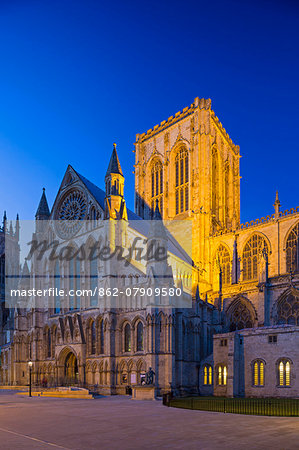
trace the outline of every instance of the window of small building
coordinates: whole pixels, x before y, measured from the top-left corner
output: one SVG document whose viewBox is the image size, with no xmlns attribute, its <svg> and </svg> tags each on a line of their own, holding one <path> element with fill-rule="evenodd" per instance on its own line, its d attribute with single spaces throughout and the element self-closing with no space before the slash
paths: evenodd
<svg viewBox="0 0 299 450">
<path fill-rule="evenodd" d="M 219 365 L 217 371 L 217 381 L 218 385 L 224 386 L 227 385 L 227 367 L 224 365 Z"/>
<path fill-rule="evenodd" d="M 221 347 L 226 346 L 227 346 L 227 339 L 221 339 L 220 342 L 220 346 L 223 346 Z"/>
<path fill-rule="evenodd" d="M 253 385 L 256 386 L 264 386 L 264 362 L 260 360 L 257 360 L 253 362 Z"/>
<path fill-rule="evenodd" d="M 277 343 L 277 335 L 269 335 L 268 338 L 268 342 L 271 343 Z"/>
<path fill-rule="evenodd" d="M 208 365 L 205 365 L 204 368 L 204 385 L 212 385 L 213 375 L 212 370 L 212 366 Z"/>
<path fill-rule="evenodd" d="M 278 364 L 278 385 L 282 387 L 289 387 L 291 384 L 291 365 L 290 361 L 286 360 L 281 360 Z"/>
</svg>

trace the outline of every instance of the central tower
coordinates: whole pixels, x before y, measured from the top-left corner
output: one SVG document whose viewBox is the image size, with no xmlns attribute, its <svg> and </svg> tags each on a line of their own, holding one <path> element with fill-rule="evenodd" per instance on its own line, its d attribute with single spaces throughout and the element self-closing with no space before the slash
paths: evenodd
<svg viewBox="0 0 299 450">
<path fill-rule="evenodd" d="M 149 130 L 145 133 L 136 135 L 135 150 L 135 212 L 146 220 L 151 218 L 157 199 L 163 219 L 167 220 L 180 219 L 193 219 L 192 248 L 192 257 L 195 265 L 198 269 L 198 282 L 207 283 L 211 258 L 208 240 L 210 236 L 220 231 L 233 230 L 238 226 L 240 219 L 240 202 L 239 147 L 234 144 L 211 108 L 211 100 L 195 98 L 192 104 Z"/>
</svg>

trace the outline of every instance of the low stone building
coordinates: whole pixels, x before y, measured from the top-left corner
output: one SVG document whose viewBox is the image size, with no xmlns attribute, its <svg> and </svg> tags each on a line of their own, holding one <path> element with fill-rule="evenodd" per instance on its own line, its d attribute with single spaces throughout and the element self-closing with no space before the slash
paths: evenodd
<svg viewBox="0 0 299 450">
<path fill-rule="evenodd" d="M 213 373 L 213 392 L 215 396 L 238 397 L 298 397 L 299 387 L 299 328 L 289 325 L 245 329 L 235 332 L 214 335 L 213 365 L 211 365 Z"/>
</svg>

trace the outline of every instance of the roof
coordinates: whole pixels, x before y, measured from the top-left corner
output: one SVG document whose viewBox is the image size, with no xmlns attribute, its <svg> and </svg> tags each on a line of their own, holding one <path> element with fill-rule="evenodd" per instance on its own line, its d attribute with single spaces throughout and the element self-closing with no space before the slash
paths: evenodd
<svg viewBox="0 0 299 450">
<path fill-rule="evenodd" d="M 116 149 L 116 145 L 115 143 L 113 149 L 112 153 L 108 167 L 106 174 L 106 176 L 113 173 L 114 174 L 119 174 L 123 176 L 122 170 L 121 167 L 117 153 Z"/>
<path fill-rule="evenodd" d="M 45 216 L 49 217 L 50 216 L 50 212 L 48 204 L 45 193 L 45 188 L 43 188 L 43 192 L 40 200 L 39 205 L 36 212 L 36 217 L 39 216 Z"/>
</svg>

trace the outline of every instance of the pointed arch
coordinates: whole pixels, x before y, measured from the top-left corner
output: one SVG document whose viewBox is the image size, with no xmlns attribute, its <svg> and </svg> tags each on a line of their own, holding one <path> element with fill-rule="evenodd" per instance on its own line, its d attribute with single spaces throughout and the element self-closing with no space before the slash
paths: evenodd
<svg viewBox="0 0 299 450">
<path fill-rule="evenodd" d="M 258 265 L 263 252 L 267 252 L 269 256 L 270 250 L 270 244 L 266 236 L 260 233 L 253 233 L 247 240 L 243 248 L 242 256 L 243 268 L 243 281 L 249 281 L 258 279 Z"/>
<path fill-rule="evenodd" d="M 295 272 L 299 270 L 299 256 L 298 252 L 299 242 L 299 222 L 297 222 L 289 231 L 287 234 L 286 242 L 284 247 L 286 252 L 286 270 L 288 273 L 293 272 Z"/>
<path fill-rule="evenodd" d="M 136 348 L 137 352 L 140 352 L 144 350 L 144 327 L 142 322 L 140 320 L 137 324 L 137 338 L 136 340 L 137 344 Z"/>
<path fill-rule="evenodd" d="M 156 157 L 151 161 L 150 169 L 151 199 L 150 203 L 152 216 L 155 210 L 157 200 L 158 204 L 161 215 L 163 216 L 163 165 L 161 159 Z"/>
<path fill-rule="evenodd" d="M 238 296 L 230 303 L 226 310 L 227 323 L 226 324 L 228 330 L 233 331 L 248 328 L 253 328 L 257 320 L 257 314 L 255 309 L 251 302 L 247 298 L 243 296 Z"/>
<path fill-rule="evenodd" d="M 189 167 L 190 163 L 189 158 L 189 153 L 187 148 L 184 144 L 180 144 L 176 151 L 174 163 L 175 167 L 175 215 L 179 214 L 189 210 Z"/>
<path fill-rule="evenodd" d="M 129 323 L 126 323 L 124 327 L 124 352 L 131 352 L 131 327 Z"/>
<path fill-rule="evenodd" d="M 217 269 L 222 271 L 222 284 L 225 285 L 230 285 L 231 283 L 231 256 L 229 250 L 227 246 L 221 243 L 220 243 L 216 252 L 215 257 L 215 264 L 217 268 Z"/>
<path fill-rule="evenodd" d="M 272 317 L 275 324 L 280 325 L 286 324 L 293 325 L 299 325 L 299 291 L 293 287 L 291 287 L 284 292 L 278 299 L 274 305 L 272 311 Z"/>
<path fill-rule="evenodd" d="M 97 333 L 98 349 L 98 353 L 100 354 L 104 354 L 104 321 L 102 316 L 98 316 L 96 322 Z"/>
</svg>

